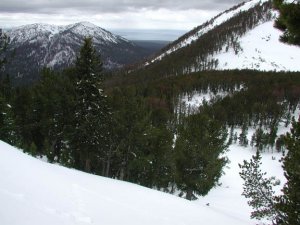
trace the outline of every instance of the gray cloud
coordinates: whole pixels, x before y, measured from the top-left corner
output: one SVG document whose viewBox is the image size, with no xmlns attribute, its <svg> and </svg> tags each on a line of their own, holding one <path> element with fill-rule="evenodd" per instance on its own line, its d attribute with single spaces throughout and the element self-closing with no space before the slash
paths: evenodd
<svg viewBox="0 0 300 225">
<path fill-rule="evenodd" d="M 0 5 L 0 13 L 29 13 L 52 14 L 61 13 L 67 11 L 78 11 L 89 12 L 93 14 L 102 13 L 114 13 L 130 11 L 134 11 L 142 9 L 154 10 L 163 8 L 171 10 L 187 10 L 191 9 L 208 10 L 223 10 L 243 1 L 244 0 L 32 0 L 28 1 L 18 0 L 1 0 Z"/>
</svg>

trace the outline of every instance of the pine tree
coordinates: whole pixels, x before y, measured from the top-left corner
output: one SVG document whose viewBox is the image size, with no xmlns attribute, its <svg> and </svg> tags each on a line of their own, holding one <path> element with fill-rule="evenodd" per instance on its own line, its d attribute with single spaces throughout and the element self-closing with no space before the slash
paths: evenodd
<svg viewBox="0 0 300 225">
<path fill-rule="evenodd" d="M 109 129 L 110 115 L 106 98 L 102 88 L 102 63 L 94 47 L 93 47 L 91 38 L 86 38 L 80 52 L 80 54 L 77 58 L 75 67 L 76 75 L 76 89 L 75 126 L 74 134 L 72 136 L 72 146 L 75 152 L 74 153 L 75 166 L 88 172 L 95 172 L 95 170 L 104 170 L 105 153 L 109 147 Z M 98 167 L 100 163 L 101 168 Z"/>
<path fill-rule="evenodd" d="M 202 114 L 190 116 L 185 120 L 178 133 L 178 137 L 176 141 L 175 150 L 176 176 L 176 184 L 180 190 L 186 193 L 186 199 L 191 200 L 195 197 L 194 193 L 201 195 L 206 195 L 210 189 L 216 185 L 222 173 L 222 169 L 226 162 L 225 158 L 220 156 L 227 148 L 226 141 L 227 131 L 223 125 L 219 122 L 210 118 L 209 116 Z"/>
<path fill-rule="evenodd" d="M 258 150 L 255 155 L 250 159 L 250 163 L 244 160 L 243 165 L 238 165 L 242 170 L 240 173 L 241 178 L 244 180 L 243 191 L 242 195 L 249 199 L 248 204 L 255 210 L 251 213 L 251 217 L 259 220 L 266 218 L 274 222 L 276 219 L 279 212 L 275 209 L 275 198 L 274 194 L 273 187 L 279 184 L 274 177 L 269 178 L 265 178 L 266 173 L 260 170 L 261 162 L 261 156 Z"/>
</svg>

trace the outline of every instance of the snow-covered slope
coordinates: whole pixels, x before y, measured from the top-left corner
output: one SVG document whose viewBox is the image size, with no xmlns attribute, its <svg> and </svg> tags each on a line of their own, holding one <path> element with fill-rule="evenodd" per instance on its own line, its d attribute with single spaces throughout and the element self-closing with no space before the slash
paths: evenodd
<svg viewBox="0 0 300 225">
<path fill-rule="evenodd" d="M 236 55 L 231 47 L 227 53 L 224 48 L 223 51 L 213 56 L 213 57 L 219 61 L 217 69 L 256 69 L 270 71 L 270 70 L 285 71 L 300 71 L 300 47 L 291 45 L 285 44 L 279 41 L 279 37 L 283 33 L 273 27 L 274 22 L 273 20 L 262 24 L 250 31 L 245 35 L 240 38 L 239 43 L 240 41 L 241 51 Z"/>
<path fill-rule="evenodd" d="M 209 198 L 211 205 L 206 207 L 207 200 L 203 199 L 198 202 L 190 202 L 171 195 L 145 188 L 132 184 L 92 175 L 44 162 L 27 155 L 16 149 L 0 141 L 0 225 L 54 225 L 94 224 L 117 225 L 121 224 L 140 225 L 158 225 L 191 225 L 208 224 L 213 225 L 226 224 L 235 225 L 252 224 L 248 218 L 248 213 L 243 211 L 236 212 L 228 206 L 234 205 L 237 198 L 242 198 L 236 189 L 229 189 L 236 197 L 230 200 L 220 192 L 218 198 L 218 203 Z M 234 185 L 230 183 L 225 185 Z"/>
<path fill-rule="evenodd" d="M 181 48 L 185 47 L 195 41 L 201 36 L 206 33 L 212 30 L 219 25 L 225 22 L 231 18 L 235 16 L 241 12 L 246 11 L 252 8 L 258 4 L 263 4 L 261 3 L 265 2 L 269 0 L 250 0 L 239 5 L 231 10 L 226 11 L 220 14 L 208 22 L 201 26 L 192 34 L 185 37 L 169 49 L 151 61 L 154 62 L 157 60 L 159 60 L 165 56 L 170 54 L 175 51 L 176 51 Z"/>
<path fill-rule="evenodd" d="M 255 69 L 265 71 L 300 71 L 300 54 L 300 47 L 288 45 L 279 41 L 279 37 L 283 33 L 274 27 L 274 23 L 278 13 L 272 8 L 272 4 L 270 0 L 250 0 L 224 12 L 179 38 L 179 39 L 170 45 L 154 58 L 145 63 L 146 66 L 157 63 L 158 64 L 165 59 L 174 62 L 177 67 L 169 70 L 178 74 L 215 69 L 220 70 L 233 69 Z"/>
</svg>

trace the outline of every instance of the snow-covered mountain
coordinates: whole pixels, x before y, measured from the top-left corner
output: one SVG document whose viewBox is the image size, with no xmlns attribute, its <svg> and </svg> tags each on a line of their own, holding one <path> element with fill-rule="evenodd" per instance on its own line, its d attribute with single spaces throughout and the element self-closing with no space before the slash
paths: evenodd
<svg viewBox="0 0 300 225">
<path fill-rule="evenodd" d="M 216 69 L 220 70 L 227 69 L 247 69 L 287 71 L 300 71 L 300 47 L 287 45 L 279 41 L 280 31 L 273 27 L 274 22 L 278 14 L 272 7 L 272 2 L 269 0 L 251 0 L 240 4 L 224 12 L 179 38 L 178 40 L 172 43 L 156 56 L 144 64 L 147 66 L 154 64 L 159 64 L 172 61 L 177 65 L 169 69 L 174 73 L 186 73 L 210 69 Z"/>
<path fill-rule="evenodd" d="M 101 56 L 104 62 L 104 66 L 109 69 L 121 67 L 121 66 L 138 61 L 145 56 L 144 50 L 133 43 L 125 39 L 88 22 L 81 22 L 65 26 L 57 26 L 45 24 L 33 24 L 23 26 L 9 30 L 7 34 L 10 38 L 10 43 L 9 47 L 11 52 L 15 52 L 10 64 L 7 66 L 8 72 L 13 78 L 20 79 L 33 80 L 37 78 L 39 70 L 44 67 L 51 67 L 55 69 L 64 68 L 72 64 L 82 44 L 85 37 L 92 37 L 95 47 Z"/>
</svg>

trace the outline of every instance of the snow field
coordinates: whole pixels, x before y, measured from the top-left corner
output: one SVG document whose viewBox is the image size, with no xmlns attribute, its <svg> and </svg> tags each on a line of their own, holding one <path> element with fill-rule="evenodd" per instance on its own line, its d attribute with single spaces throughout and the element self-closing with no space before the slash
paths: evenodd
<svg viewBox="0 0 300 225">
<path fill-rule="evenodd" d="M 139 225 L 141 224 L 150 225 L 160 224 L 165 225 L 189 225 L 198 224 L 202 222 L 212 225 L 227 224 L 235 225 L 248 224 L 247 219 L 243 222 L 230 214 L 225 213 L 197 202 L 192 202 L 167 194 L 125 182 L 118 181 L 88 174 L 56 165 L 46 163 L 23 153 L 19 150 L 3 142 L 0 142 L 0 203 L 0 225 L 41 225 L 39 224 L 50 225 L 99 224 L 112 225 L 122 224 Z"/>
</svg>

